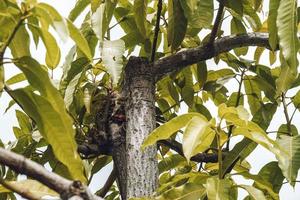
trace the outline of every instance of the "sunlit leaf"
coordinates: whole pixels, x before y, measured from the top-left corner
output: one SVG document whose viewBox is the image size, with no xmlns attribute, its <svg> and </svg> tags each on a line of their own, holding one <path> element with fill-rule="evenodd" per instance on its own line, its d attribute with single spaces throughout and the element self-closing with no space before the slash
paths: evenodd
<svg viewBox="0 0 300 200">
<path fill-rule="evenodd" d="M 112 76 L 112 80 L 115 85 L 118 83 L 123 67 L 123 61 L 122 57 L 125 51 L 125 44 L 123 40 L 116 40 L 114 41 L 103 41 L 101 48 L 101 52 L 103 64 L 106 68 L 109 74 Z"/>
<path fill-rule="evenodd" d="M 277 158 L 279 162 L 279 166 L 281 169 L 283 174 L 292 186 L 295 186 L 295 182 L 300 166 L 300 136 L 291 136 L 281 135 L 279 139 L 277 140 L 280 146 L 288 152 L 288 155 L 286 155 L 287 159 L 285 160 L 281 160 L 277 155 Z"/>
<path fill-rule="evenodd" d="M 228 179 L 219 179 L 216 177 L 212 177 L 208 179 L 207 178 L 206 186 L 206 190 L 208 199 L 225 200 L 230 200 L 230 190 L 232 186 L 232 182 Z"/>
<path fill-rule="evenodd" d="M 22 192 L 27 193 L 37 198 L 38 199 L 40 199 L 45 196 L 53 196 L 57 197 L 58 195 L 56 192 L 50 189 L 37 181 L 29 179 L 25 180 L 19 181 L 5 181 L 6 184 L 12 186 L 10 187 L 15 188 L 19 190 L 20 191 L 24 191 Z M 0 186 L 0 193 L 4 193 L 9 192 L 11 191 L 2 186 Z"/>
<path fill-rule="evenodd" d="M 67 21 L 68 28 L 70 33 L 70 36 L 72 39 L 76 44 L 81 51 L 86 55 L 89 60 L 92 60 L 92 57 L 90 49 L 88 43 L 84 37 L 78 29 L 69 21 Z"/>
<path fill-rule="evenodd" d="M 145 140 L 143 143 L 142 148 L 155 144 L 158 140 L 167 139 L 177 131 L 182 128 L 186 126 L 189 121 L 194 117 L 196 116 L 203 119 L 204 121 L 206 118 L 204 116 L 198 113 L 187 113 L 174 118 L 155 129 Z"/>
<path fill-rule="evenodd" d="M 289 67 L 290 68 L 293 75 L 297 72 L 298 62 L 297 58 L 297 54 L 299 47 L 299 41 L 297 35 L 297 26 L 296 28 L 297 21 L 296 17 L 297 13 L 297 0 L 283 0 L 285 1 L 280 1 L 280 4 L 278 10 L 278 15 L 276 24 L 277 24 L 278 29 L 279 43 L 284 57 Z"/>
<path fill-rule="evenodd" d="M 196 116 L 191 119 L 187 125 L 183 135 L 183 143 L 182 141 L 183 151 L 185 156 L 188 161 L 189 161 L 192 156 L 200 152 L 204 152 L 205 150 L 209 148 L 215 136 L 215 132 L 210 128 L 210 124 L 207 120 L 202 117 L 198 117 Z"/>
<path fill-rule="evenodd" d="M 14 98 L 18 100 L 26 113 L 35 121 L 41 133 L 53 148 L 55 156 L 65 165 L 66 165 L 73 178 L 85 181 L 85 177 L 83 175 L 83 171 L 81 159 L 77 153 L 77 146 L 75 142 L 72 120 L 66 111 L 63 100 L 59 92 L 52 84 L 47 73 L 36 61 L 29 57 L 24 57 L 20 59 L 19 58 L 18 67 L 24 74 L 32 87 L 36 89 L 40 94 L 40 96 L 27 89 L 19 89 L 12 92 Z"/>
<path fill-rule="evenodd" d="M 242 188 L 247 191 L 254 200 L 266 200 L 266 198 L 263 193 L 263 192 L 258 189 L 254 188 L 256 187 L 245 185 L 238 185 L 238 187 Z"/>
</svg>

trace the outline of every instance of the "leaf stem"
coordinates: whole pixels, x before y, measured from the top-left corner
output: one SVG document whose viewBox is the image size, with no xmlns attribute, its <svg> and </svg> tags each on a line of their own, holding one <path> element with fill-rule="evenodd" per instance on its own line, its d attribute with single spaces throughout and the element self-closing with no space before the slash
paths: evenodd
<svg viewBox="0 0 300 200">
<path fill-rule="evenodd" d="M 283 105 L 284 113 L 287 123 L 287 128 L 290 135 L 292 135 L 291 128 L 291 122 L 288 112 L 288 107 L 285 100 L 285 93 L 281 93 L 283 94 L 281 96 Z"/>
<path fill-rule="evenodd" d="M 238 90 L 237 97 L 235 104 L 235 107 L 238 107 L 240 102 L 241 95 L 241 91 L 244 78 L 244 77 L 246 70 L 242 70 L 240 77 L 239 86 Z M 229 139 L 231 136 L 233 128 L 233 126 L 232 124 L 229 128 L 228 133 L 228 140 L 226 144 L 226 150 L 229 150 L 230 144 L 230 139 Z"/>
<path fill-rule="evenodd" d="M 219 179 L 223 179 L 222 172 L 223 161 L 222 158 L 223 160 L 222 153 L 222 148 L 220 136 L 220 130 L 219 132 L 220 127 L 219 126 L 216 130 L 216 134 L 217 132 L 216 136 L 218 148 L 218 165 L 219 163 L 218 169 L 219 167 L 218 173 Z"/>
</svg>

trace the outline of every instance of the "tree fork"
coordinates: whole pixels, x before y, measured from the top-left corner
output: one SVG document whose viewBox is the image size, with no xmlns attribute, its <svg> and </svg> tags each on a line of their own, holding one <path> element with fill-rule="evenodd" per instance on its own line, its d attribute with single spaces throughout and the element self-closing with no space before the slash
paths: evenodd
<svg viewBox="0 0 300 200">
<path fill-rule="evenodd" d="M 151 65 L 150 66 L 146 58 L 132 57 L 129 60 L 125 69 L 125 83 L 124 88 L 126 96 L 125 112 L 127 121 L 126 130 L 126 152 L 127 164 L 126 168 L 127 174 L 127 198 L 136 197 L 151 196 L 157 187 L 158 185 L 158 171 L 156 155 L 157 153 L 157 147 L 154 145 L 142 151 L 141 146 L 144 140 L 155 128 L 155 82 Z"/>
</svg>

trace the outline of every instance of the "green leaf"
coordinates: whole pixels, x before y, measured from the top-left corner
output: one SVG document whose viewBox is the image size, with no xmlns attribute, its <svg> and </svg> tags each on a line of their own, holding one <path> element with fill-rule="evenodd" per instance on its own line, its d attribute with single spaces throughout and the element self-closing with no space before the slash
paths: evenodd
<svg viewBox="0 0 300 200">
<path fill-rule="evenodd" d="M 197 81 L 199 85 L 199 88 L 202 89 L 202 88 L 205 83 L 207 79 L 207 66 L 205 62 L 199 62 L 201 63 L 197 63 L 195 73 L 196 73 L 195 76 Z"/>
<path fill-rule="evenodd" d="M 17 31 L 10 44 L 9 47 L 14 58 L 19 58 L 25 56 L 30 56 L 30 40 L 29 35 L 25 27 L 25 26 L 22 25 Z"/>
<path fill-rule="evenodd" d="M 148 0 L 134 0 L 133 11 L 138 30 L 139 30 L 142 36 L 146 39 L 148 34 L 147 33 L 147 23 L 146 19 L 147 13 L 147 8 Z"/>
<path fill-rule="evenodd" d="M 230 200 L 230 191 L 232 186 L 232 182 L 228 179 L 219 179 L 216 177 L 212 177 L 207 179 L 206 186 L 207 195 L 208 199 L 225 200 Z"/>
<path fill-rule="evenodd" d="M 30 133 L 31 128 L 31 124 L 29 120 L 29 117 L 25 114 L 22 112 L 18 110 L 16 110 L 16 116 L 20 127 L 22 131 L 26 134 Z"/>
<path fill-rule="evenodd" d="M 159 171 L 160 174 L 165 171 L 172 170 L 170 169 L 176 168 L 182 165 L 182 164 L 186 164 L 186 159 L 180 155 L 178 154 L 173 154 L 167 157 L 164 157 L 163 160 L 158 163 L 158 167 Z"/>
<path fill-rule="evenodd" d="M 105 4 L 103 3 L 101 3 L 95 12 L 92 13 L 91 18 L 91 24 L 92 28 L 96 35 L 99 40 L 102 41 L 104 37 L 103 30 L 103 21 L 105 8 Z"/>
<path fill-rule="evenodd" d="M 159 196 L 155 199 L 162 200 L 168 200 L 172 199 L 181 200 L 195 200 L 202 199 L 205 195 L 206 194 L 205 189 L 201 184 L 187 183 L 183 185 L 178 187 L 173 188 L 165 192 L 160 196 Z"/>
<path fill-rule="evenodd" d="M 37 199 L 40 199 L 45 196 L 53 196 L 57 197 L 59 195 L 54 191 L 52 190 L 35 180 L 26 179 L 28 180 L 16 181 L 5 181 L 6 184 L 12 186 L 10 187 L 15 188 L 17 189 L 33 196 Z M 11 191 L 3 186 L 0 186 L 0 193 L 4 193 L 11 192 Z"/>
<path fill-rule="evenodd" d="M 101 48 L 101 52 L 103 64 L 106 68 L 108 72 L 112 77 L 113 84 L 115 85 L 118 83 L 123 67 L 123 61 L 122 57 L 125 52 L 125 44 L 123 40 L 119 39 L 120 40 L 110 41 L 103 41 Z"/>
<path fill-rule="evenodd" d="M 295 73 L 295 70 L 294 70 L 287 65 L 288 64 L 284 62 L 286 61 L 281 61 L 283 62 L 281 67 L 280 74 L 276 81 L 277 90 L 276 91 L 276 97 L 280 96 L 283 93 L 290 89 L 291 86 L 297 78 L 297 73 Z"/>
<path fill-rule="evenodd" d="M 259 87 L 252 76 L 247 76 L 245 80 L 244 81 L 245 92 L 248 94 L 247 98 L 250 109 L 250 110 L 253 116 L 260 108 L 261 106 L 262 97 L 261 96 L 261 91 L 259 88 Z"/>
<path fill-rule="evenodd" d="M 5 83 L 5 73 L 3 65 L 0 65 L 0 96 L 5 86 L 4 81 Z"/>
<path fill-rule="evenodd" d="M 297 35 L 297 0 L 283 0 L 285 1 L 280 1 L 280 4 L 278 10 L 278 15 L 276 24 L 277 24 L 278 29 L 279 43 L 284 57 L 289 67 L 293 73 L 294 75 L 297 71 L 298 63 L 297 57 L 297 53 L 299 48 L 299 41 Z"/>
<path fill-rule="evenodd" d="M 293 98 L 292 100 L 295 107 L 296 109 L 297 107 L 299 111 L 300 109 L 300 89 Z"/>
<path fill-rule="evenodd" d="M 192 73 L 190 68 L 184 68 L 181 72 L 184 78 L 184 86 L 182 87 L 181 94 L 184 101 L 190 108 L 193 105 L 194 99 L 193 80 L 193 78 Z"/>
<path fill-rule="evenodd" d="M 273 0 L 269 2 L 269 10 L 268 23 L 269 41 L 270 45 L 272 49 L 273 50 L 275 50 L 277 48 L 278 42 L 278 32 L 276 23 L 278 12 L 278 11 L 280 0 Z"/>
<path fill-rule="evenodd" d="M 25 111 L 37 124 L 38 128 L 44 137 L 53 148 L 55 156 L 66 166 L 67 166 L 70 173 L 74 179 L 78 179 L 84 182 L 85 178 L 83 174 L 82 162 L 77 152 L 77 146 L 74 137 L 74 132 L 72 120 L 66 111 L 63 100 L 59 92 L 52 84 L 47 73 L 36 61 L 29 57 L 24 57 L 19 59 L 17 66 L 24 74 L 32 87 L 40 93 L 40 96 L 27 89 L 21 89 L 13 91 L 14 98 L 21 104 Z"/>
<path fill-rule="evenodd" d="M 55 39 L 47 30 L 43 29 L 38 29 L 43 42 L 46 48 L 46 62 L 47 66 L 51 69 L 55 69 L 59 63 L 61 54 L 60 55 L 60 50 Z"/>
<path fill-rule="evenodd" d="M 246 29 L 240 20 L 234 17 L 233 17 L 231 21 L 231 34 L 239 34 L 248 32 L 246 30 Z M 238 48 L 234 49 L 234 51 L 237 56 L 246 55 L 248 50 L 248 48 L 246 47 L 241 47 L 243 48 Z"/>
<path fill-rule="evenodd" d="M 35 8 L 39 8 L 45 11 L 42 13 L 47 15 L 43 15 L 39 17 L 42 18 L 46 17 L 48 21 L 47 23 L 49 23 L 55 30 L 63 41 L 65 41 L 67 40 L 69 35 L 68 30 L 66 23 L 64 19 L 58 12 L 55 8 L 48 4 L 44 3 L 40 3 L 36 5 Z M 48 29 L 47 25 L 46 27 L 44 27 L 42 25 L 43 29 Z"/>
<path fill-rule="evenodd" d="M 188 19 L 188 23 L 191 28 L 211 28 L 211 26 L 213 18 L 214 5 L 212 0 L 203 0 L 199 1 L 189 0 L 180 0 L 181 5 L 184 11 L 184 13 L 187 19 Z"/>
<path fill-rule="evenodd" d="M 265 165 L 259 172 L 257 176 L 261 179 L 271 184 L 272 186 L 272 191 L 273 191 L 278 194 L 282 185 L 284 178 L 283 174 L 282 174 L 281 170 L 278 165 L 278 162 L 273 161 Z M 254 183 L 255 188 L 256 187 L 260 187 L 258 182 L 256 180 Z"/>
<path fill-rule="evenodd" d="M 237 186 L 247 191 L 254 200 L 267 200 L 262 191 L 258 189 L 254 188 L 256 187 L 245 185 L 239 185 Z"/>
<path fill-rule="evenodd" d="M 292 136 L 281 135 L 279 139 L 277 141 L 279 144 L 279 146 L 286 150 L 288 154 L 287 155 L 282 152 L 283 156 L 286 156 L 286 160 L 282 160 L 278 157 L 276 156 L 279 162 L 279 166 L 281 169 L 283 174 L 292 186 L 295 186 L 295 183 L 300 166 L 300 136 L 296 136 L 290 137 Z"/>
<path fill-rule="evenodd" d="M 231 9 L 236 13 L 241 16 L 243 16 L 243 2 L 241 1 L 232 0 L 228 0 L 225 2 L 225 6 Z"/>
<path fill-rule="evenodd" d="M 252 7 L 249 1 L 247 0 L 245 1 L 243 1 L 243 7 L 244 15 L 246 19 L 250 25 L 253 31 L 257 31 L 261 29 L 262 25 L 260 18 L 256 12 Z"/>
<path fill-rule="evenodd" d="M 71 11 L 68 17 L 68 19 L 72 22 L 74 22 L 81 13 L 82 15 L 82 13 L 86 7 L 90 4 L 90 0 L 78 0 L 75 5 L 75 6 Z"/>
<path fill-rule="evenodd" d="M 200 152 L 203 152 L 209 148 L 215 136 L 215 132 L 210 128 L 210 123 L 203 117 L 199 117 L 195 116 L 190 120 L 185 129 L 183 136 L 183 140 L 182 145 L 184 154 L 187 160 L 189 161 L 192 156 Z"/>
<path fill-rule="evenodd" d="M 277 134 L 277 138 L 281 136 L 281 135 L 296 136 L 298 135 L 298 131 L 296 126 L 292 124 L 282 124 L 279 128 Z M 290 132 L 288 126 L 290 126 L 291 131 L 290 129 Z"/>
<path fill-rule="evenodd" d="M 260 175 L 255 175 L 251 174 L 248 172 L 245 171 L 241 173 L 238 175 L 242 175 L 242 176 L 247 179 L 251 179 L 255 181 L 253 185 L 256 188 L 262 191 L 269 196 L 273 197 L 271 198 L 274 199 L 279 200 L 279 197 L 278 192 L 274 192 L 272 182 L 268 182 L 268 181 L 264 179 L 265 178 L 261 176 L 259 176 L 263 174 L 261 173 Z M 264 176 L 270 175 L 271 172 L 268 172 L 265 170 L 269 168 L 266 168 L 261 172 L 268 173 Z M 281 177 L 283 177 L 281 172 L 277 165 L 277 169 L 279 169 L 279 176 L 281 173 Z M 271 179 L 272 177 L 265 177 Z M 275 177 L 277 176 L 274 173 Z M 283 180 L 282 178 L 281 182 Z M 273 184 L 275 184 L 274 182 Z"/>
<path fill-rule="evenodd" d="M 183 9 L 181 5 L 179 0 L 168 0 L 168 10 L 169 22 L 167 29 L 167 33 L 168 45 L 171 46 L 171 49 L 174 50 L 180 46 L 185 36 L 187 28 L 187 20 L 184 14 Z"/>
<path fill-rule="evenodd" d="M 22 73 L 18 73 L 20 74 L 17 74 L 10 78 L 6 81 L 6 84 L 11 85 L 21 82 L 25 80 L 26 80 L 26 78 L 24 74 Z"/>
<path fill-rule="evenodd" d="M 81 51 L 86 55 L 89 60 L 92 60 L 92 56 L 88 43 L 84 37 L 78 29 L 68 20 L 67 19 L 67 23 L 70 34 L 70 36 L 72 39 L 76 44 Z"/>
<path fill-rule="evenodd" d="M 206 118 L 204 116 L 198 113 L 187 113 L 174 118 L 155 129 L 145 140 L 142 145 L 142 147 L 143 149 L 148 146 L 155 144 L 156 142 L 160 140 L 167 139 L 172 136 L 175 132 L 182 128 L 186 126 L 189 121 L 194 117 L 197 116 L 203 119 L 204 121 Z"/>
<path fill-rule="evenodd" d="M 93 0 L 91 6 L 92 13 L 91 18 L 91 25 L 98 39 L 102 42 L 105 34 L 108 28 L 110 22 L 112 18 L 114 11 L 115 8 L 118 1 L 110 0 L 106 0 L 106 1 L 102 3 L 100 0 L 98 3 L 101 3 L 95 7 L 93 4 Z M 121 17 L 124 17 L 123 13 L 122 12 Z M 119 20 L 117 16 L 117 19 L 119 22 L 120 18 Z M 120 24 L 121 26 L 123 25 L 121 24 Z M 136 29 L 131 29 L 134 30 Z"/>
</svg>

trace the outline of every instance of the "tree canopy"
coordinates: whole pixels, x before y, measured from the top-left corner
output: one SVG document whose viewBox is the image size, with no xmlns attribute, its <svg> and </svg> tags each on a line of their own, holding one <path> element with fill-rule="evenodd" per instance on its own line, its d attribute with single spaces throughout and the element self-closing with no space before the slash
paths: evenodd
<svg viewBox="0 0 300 200">
<path fill-rule="evenodd" d="M 298 133 L 300 108 L 300 78 L 298 74 L 299 34 L 300 20 L 297 0 L 131 0 L 77 0 L 67 18 L 57 11 L 54 5 L 36 0 L 0 0 L 0 93 L 7 93 L 11 99 L 5 111 L 14 110 L 19 125 L 12 127 L 16 140 L 5 145 L 0 139 L 0 199 L 16 199 L 15 193 L 29 199 L 40 199 L 46 196 L 53 196 L 65 199 L 130 199 L 220 199 L 225 200 L 241 199 L 240 188 L 248 193 L 245 199 L 280 199 L 279 193 L 283 184 L 288 183 L 295 188 L 300 164 L 300 137 Z M 258 146 L 262 147 L 273 154 L 275 159 L 263 166 L 257 174 L 249 170 L 257 164 L 246 159 Z M 93 194 L 89 188 L 94 176 L 113 162 L 113 170 L 103 187 Z M 45 48 L 45 54 L 37 58 L 32 54 L 33 48 Z M 11 77 L 4 76 L 12 66 L 18 68 L 18 73 Z M 73 41 L 73 47 L 67 50 L 60 45 L 61 41 Z M 249 181 L 242 185 L 236 179 L 237 175 Z M 58 81 L 54 77 L 55 72 L 61 76 Z M 20 179 L 20 174 L 25 174 L 26 178 Z M 273 120 L 280 115 L 280 120 Z"/>
</svg>

